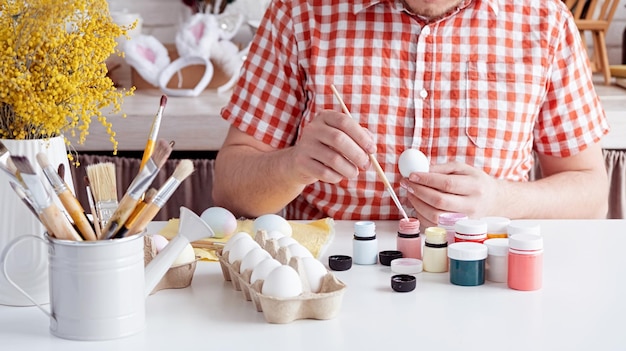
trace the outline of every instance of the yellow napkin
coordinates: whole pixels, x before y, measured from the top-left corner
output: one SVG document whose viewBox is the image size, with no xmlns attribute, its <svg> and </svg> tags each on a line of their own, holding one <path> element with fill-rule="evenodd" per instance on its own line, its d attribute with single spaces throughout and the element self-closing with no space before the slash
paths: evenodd
<svg viewBox="0 0 626 351">
<path fill-rule="evenodd" d="M 326 245 L 328 245 L 334 233 L 334 222 L 332 218 L 325 218 L 311 222 L 293 221 L 288 221 L 292 228 L 293 233 L 292 237 L 310 251 L 314 257 L 319 258 Z M 200 240 L 192 243 L 196 255 L 200 260 L 207 261 L 219 261 L 214 251 L 225 244 L 230 238 L 230 236 L 222 238 L 209 238 Z M 179 219 L 170 219 L 166 225 L 161 230 L 159 234 L 171 240 L 177 234 L 179 225 Z M 234 233 L 242 232 L 246 232 L 254 237 L 253 228 L 253 220 L 237 220 L 237 228 Z"/>
</svg>

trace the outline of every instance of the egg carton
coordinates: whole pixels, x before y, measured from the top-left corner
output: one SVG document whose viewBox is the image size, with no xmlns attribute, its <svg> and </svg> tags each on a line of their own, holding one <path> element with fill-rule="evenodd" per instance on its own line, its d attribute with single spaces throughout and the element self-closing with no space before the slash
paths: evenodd
<svg viewBox="0 0 626 351">
<path fill-rule="evenodd" d="M 217 253 L 224 279 L 231 282 L 233 287 L 237 291 L 241 291 L 245 299 L 252 302 L 258 312 L 262 312 L 267 322 L 279 324 L 289 323 L 301 319 L 314 319 L 321 320 L 332 319 L 338 314 L 346 287 L 344 283 L 339 280 L 329 270 L 323 278 L 320 291 L 316 293 L 312 292 L 305 274 L 302 262 L 299 257 L 292 257 L 286 247 L 280 248 L 275 239 L 267 239 L 266 231 L 259 231 L 255 236 L 255 241 L 273 257 L 281 263 L 288 265 L 295 269 L 301 278 L 303 293 L 298 296 L 288 298 L 271 296 L 262 294 L 263 280 L 258 280 L 252 285 L 249 281 L 253 269 L 248 269 L 240 273 L 241 260 L 237 260 L 230 264 L 228 258 L 228 252 L 222 254 L 221 249 Z"/>
<path fill-rule="evenodd" d="M 155 287 L 150 294 L 153 294 L 160 290 L 167 289 L 178 289 L 190 286 L 196 267 L 197 260 L 192 260 L 194 261 L 185 264 L 177 265 L 170 267 L 163 277 Z M 157 253 L 157 251 L 151 236 L 147 235 L 144 238 L 144 264 L 146 265 L 153 260 Z"/>
</svg>

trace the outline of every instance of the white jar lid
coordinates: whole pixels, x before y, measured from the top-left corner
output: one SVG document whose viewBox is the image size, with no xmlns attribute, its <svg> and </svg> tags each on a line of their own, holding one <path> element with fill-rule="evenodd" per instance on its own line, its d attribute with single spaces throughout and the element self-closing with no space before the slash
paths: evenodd
<svg viewBox="0 0 626 351">
<path fill-rule="evenodd" d="M 416 274 L 422 272 L 423 267 L 423 263 L 421 260 L 413 258 L 398 258 L 391 261 L 390 267 L 392 272 L 402 274 Z"/>
<path fill-rule="evenodd" d="M 526 234 L 541 235 L 541 230 L 540 226 L 537 222 L 522 220 L 512 220 L 510 224 L 507 227 L 507 233 L 509 237 L 516 234 Z"/>
<path fill-rule="evenodd" d="M 473 261 L 485 259 L 488 255 L 488 249 L 486 245 L 480 243 L 472 242 L 457 242 L 448 246 L 448 257 L 452 259 L 464 261 Z"/>
<path fill-rule="evenodd" d="M 507 228 L 511 221 L 508 217 L 492 216 L 488 216 L 486 217 L 482 217 L 481 220 L 486 222 L 488 226 L 487 232 L 495 234 L 503 233 L 507 233 Z"/>
<path fill-rule="evenodd" d="M 541 236 L 532 234 L 517 234 L 509 237 L 509 246 L 511 249 L 525 251 L 539 250 L 543 249 L 543 239 Z"/>
<path fill-rule="evenodd" d="M 484 241 L 484 245 L 486 245 L 488 249 L 488 254 L 496 256 L 505 256 L 508 254 L 509 246 L 509 239 L 505 238 L 491 238 L 493 239 L 488 239 Z"/>
<path fill-rule="evenodd" d="M 375 231 L 375 222 L 371 221 L 359 221 L 354 224 L 354 232 L 355 236 L 362 237 L 370 237 L 375 236 L 376 232 Z"/>
<path fill-rule="evenodd" d="M 481 220 L 473 219 L 463 219 L 455 222 L 455 232 L 462 234 L 487 234 L 487 222 Z"/>
</svg>

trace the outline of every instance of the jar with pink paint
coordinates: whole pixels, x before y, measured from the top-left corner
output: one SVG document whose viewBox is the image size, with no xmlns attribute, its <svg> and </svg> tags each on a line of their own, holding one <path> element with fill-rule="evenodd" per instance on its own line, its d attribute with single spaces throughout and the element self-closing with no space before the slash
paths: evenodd
<svg viewBox="0 0 626 351">
<path fill-rule="evenodd" d="M 454 227 L 456 222 L 463 219 L 468 219 L 468 215 L 461 213 L 445 212 L 447 213 L 441 213 L 438 217 L 438 222 L 437 227 L 444 228 L 447 233 L 447 241 L 449 245 L 455 242 L 455 231 Z"/>
<path fill-rule="evenodd" d="M 543 237 L 531 234 L 517 234 L 509 237 L 508 270 L 508 284 L 509 288 L 517 290 L 528 291 L 539 290 L 542 286 L 543 254 Z"/>
<path fill-rule="evenodd" d="M 414 218 L 410 218 L 406 219 L 404 218 L 399 221 L 396 244 L 397 244 L 397 250 L 401 252 L 404 258 L 409 258 L 422 259 L 422 241 L 420 235 L 420 223 L 418 219 Z"/>
</svg>

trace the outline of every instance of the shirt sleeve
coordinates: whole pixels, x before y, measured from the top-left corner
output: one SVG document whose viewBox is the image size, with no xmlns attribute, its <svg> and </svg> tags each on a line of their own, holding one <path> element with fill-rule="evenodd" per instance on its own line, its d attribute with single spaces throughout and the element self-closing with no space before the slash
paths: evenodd
<svg viewBox="0 0 626 351">
<path fill-rule="evenodd" d="M 230 101 L 222 110 L 222 117 L 240 130 L 276 148 L 280 148 L 290 145 L 295 141 L 299 124 L 306 102 L 299 65 L 298 48 L 293 29 L 292 8 L 289 0 L 273 1 L 266 12 L 254 37 Z"/>
<path fill-rule="evenodd" d="M 586 49 L 583 45 L 579 32 L 570 13 L 566 8 L 562 7 L 561 25 L 551 26 L 552 30 L 551 37 L 556 39 L 554 45 L 555 49 L 545 102 L 541 107 L 534 133 L 536 151 L 543 154 L 560 157 L 565 157 L 576 154 L 600 140 L 602 136 L 608 133 L 609 127 L 605 114 L 594 88 L 591 71 Z"/>
</svg>

